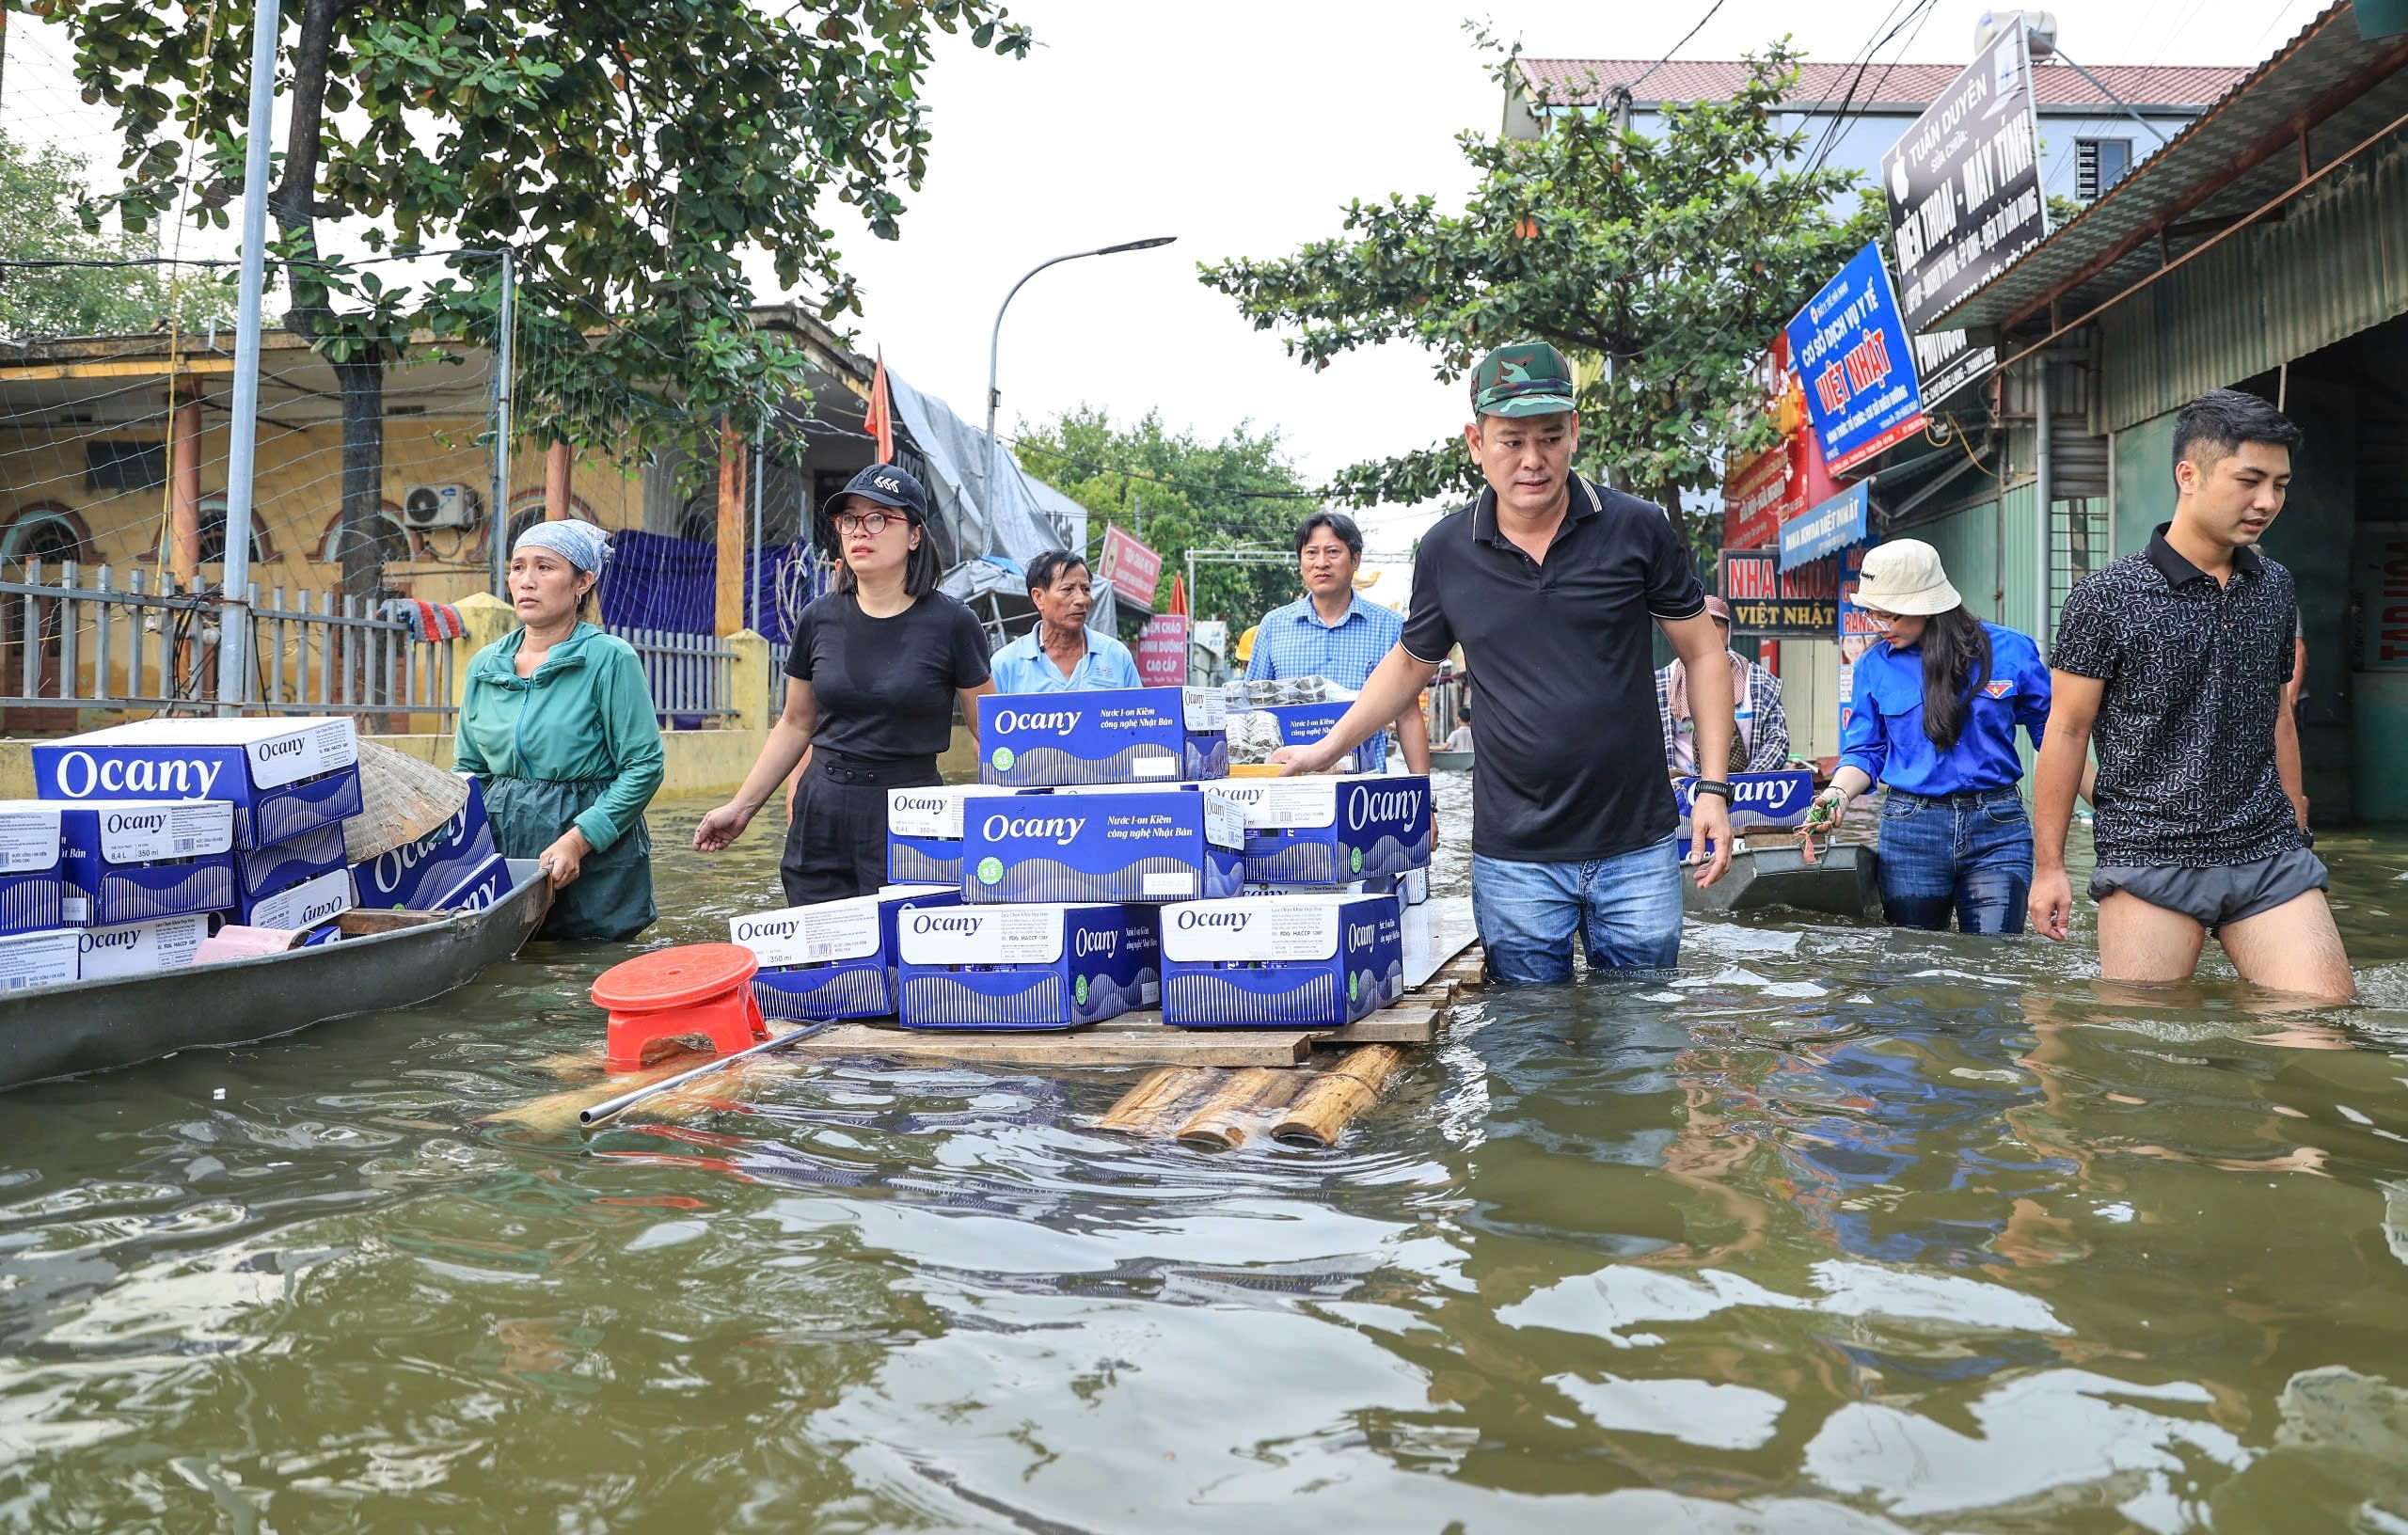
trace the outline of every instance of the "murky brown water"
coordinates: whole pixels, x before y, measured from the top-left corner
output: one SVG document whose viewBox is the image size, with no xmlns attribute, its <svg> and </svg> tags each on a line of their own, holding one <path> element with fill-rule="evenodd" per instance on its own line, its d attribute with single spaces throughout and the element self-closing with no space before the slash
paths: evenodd
<svg viewBox="0 0 2408 1535">
<path fill-rule="evenodd" d="M 1133 1078 L 848 1067 L 758 1081 L 740 1105 L 694 1122 L 553 1138 L 483 1118 L 560 1084 L 531 1062 L 600 1039 L 583 986 L 624 951 L 538 949 L 436 1006 L 0 1099 L 0 1526 L 42 1529 L 960 1529 L 2408 1530 L 2408 837 L 2328 840 L 2366 1005 L 2283 1014 L 2223 978 L 2156 998 L 2102 996 L 2090 951 L 1822 926 L 1695 925 L 1674 982 L 1492 995 L 1335 1153 L 1251 1148 L 1220 1159 L 1080 1130 Z M 766 838 L 718 862 L 664 855 L 660 942 L 721 937 L 724 916 L 774 899 Z M 704 806 L 655 816 L 673 847 Z"/>
</svg>

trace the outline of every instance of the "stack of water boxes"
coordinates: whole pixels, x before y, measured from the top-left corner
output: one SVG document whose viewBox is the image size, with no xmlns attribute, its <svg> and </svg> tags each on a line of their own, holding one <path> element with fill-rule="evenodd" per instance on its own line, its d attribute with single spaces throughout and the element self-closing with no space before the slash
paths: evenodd
<svg viewBox="0 0 2408 1535">
<path fill-rule="evenodd" d="M 889 791 L 889 888 L 876 895 L 736 920 L 730 935 L 762 958 L 755 988 L 768 1012 L 812 1019 L 895 1015 L 907 1029 L 1069 1029 L 1158 1004 L 1176 1026 L 1337 1026 L 1384 1005 L 1402 989 L 1402 935 L 1392 874 L 1428 862 L 1427 779 L 1324 779 L 1296 783 L 1228 780 L 1224 699 L 1218 689 L 1170 688 L 982 698 L 980 784 Z"/>
<path fill-rule="evenodd" d="M 186 966 L 209 931 L 228 922 L 309 932 L 311 942 L 333 937 L 332 920 L 355 905 L 355 874 L 364 892 L 376 869 L 409 850 L 353 870 L 346 859 L 343 822 L 362 810 L 356 734 L 349 719 L 155 720 L 31 746 L 39 800 L 0 802 L 0 988 L 119 977 Z M 446 844 L 455 831 L 480 865 L 500 868 L 473 783 L 467 806 L 452 823 L 417 846 Z M 477 887 L 464 877 L 429 891 L 410 884 L 392 904 L 422 907 L 472 904 L 455 897 Z"/>
</svg>

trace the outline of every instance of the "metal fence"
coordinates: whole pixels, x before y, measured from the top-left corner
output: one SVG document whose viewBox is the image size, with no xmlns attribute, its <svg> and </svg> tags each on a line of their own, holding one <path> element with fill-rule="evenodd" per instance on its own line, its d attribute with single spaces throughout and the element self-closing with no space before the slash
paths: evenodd
<svg viewBox="0 0 2408 1535">
<path fill-rule="evenodd" d="M 0 573 L 0 707 L 15 710 L 112 708 L 167 710 L 214 706 L 219 702 L 217 666 L 222 612 L 217 594 L 203 585 L 179 591 L 171 574 L 29 561 Z M 264 600 L 256 584 L 249 589 L 254 674 L 240 706 L 267 713 L 384 715 L 390 728 L 408 729 L 403 716 L 452 717 L 452 646 L 413 641 L 406 623 L 374 617 L 357 598 L 273 590 Z M 11 726 L 42 724 L 37 720 L 10 720 Z"/>
<path fill-rule="evenodd" d="M 709 635 L 644 628 L 618 628 L 610 631 L 634 647 L 642 666 L 657 713 L 672 724 L 736 714 L 733 679 L 736 653 L 720 639 Z"/>
</svg>

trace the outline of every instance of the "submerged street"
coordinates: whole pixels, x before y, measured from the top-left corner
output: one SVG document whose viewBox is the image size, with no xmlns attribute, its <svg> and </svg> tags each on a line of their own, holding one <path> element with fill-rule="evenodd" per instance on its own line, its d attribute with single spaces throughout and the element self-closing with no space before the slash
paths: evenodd
<svg viewBox="0 0 2408 1535">
<path fill-rule="evenodd" d="M 1134 1077 L 843 1067 L 752 1076 L 716 1115 L 576 1137 L 485 1120 L 560 1085 L 539 1063 L 600 1040 L 584 989 L 624 948 L 537 946 L 432 1007 L 11 1095 L 0 1156 L 0 1520 L 96 1529 L 506 1528 L 1530 1529 L 1976 1529 L 2395 1528 L 2407 1520 L 2408 1323 L 2408 941 L 2397 917 L 2408 837 L 2342 835 L 2321 843 L 2365 1000 L 2353 1009 L 2288 1012 L 2224 977 L 2148 997 L 2102 992 L 2086 932 L 2062 947 L 1802 923 L 1691 924 L 1676 978 L 1490 994 L 1332 1153 L 1262 1147 L 1218 1157 L 1083 1130 Z M 705 941 L 772 891 L 774 842 L 756 837 L 712 863 L 680 849 L 703 802 L 654 807 L 665 919 L 645 942 Z M 1445 775 L 1441 892 L 1464 889 L 1468 780 Z"/>
</svg>

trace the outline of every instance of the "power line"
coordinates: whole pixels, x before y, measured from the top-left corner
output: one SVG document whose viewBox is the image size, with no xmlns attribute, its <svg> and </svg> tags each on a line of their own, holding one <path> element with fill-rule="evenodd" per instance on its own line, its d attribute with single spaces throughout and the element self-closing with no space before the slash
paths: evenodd
<svg viewBox="0 0 2408 1535">
<path fill-rule="evenodd" d="M 1639 76 L 1616 88 L 1625 91 L 1633 90 L 1671 59 L 1672 55 L 1685 46 L 1710 22 L 1722 7 L 1724 0 L 1714 0 L 1702 18 L 1660 58 Z"/>
</svg>

